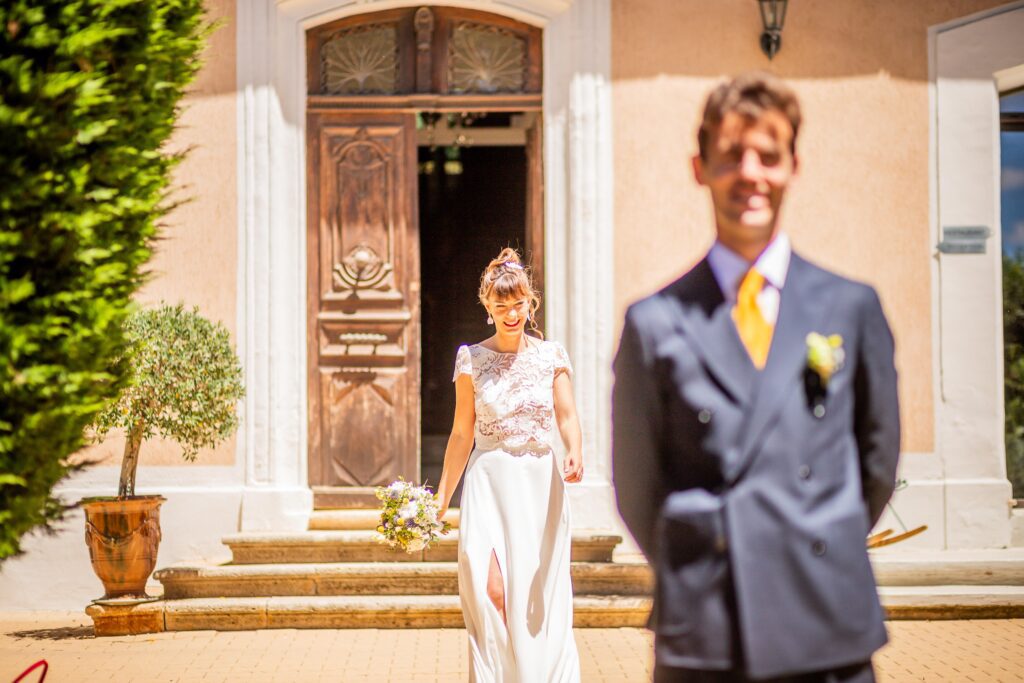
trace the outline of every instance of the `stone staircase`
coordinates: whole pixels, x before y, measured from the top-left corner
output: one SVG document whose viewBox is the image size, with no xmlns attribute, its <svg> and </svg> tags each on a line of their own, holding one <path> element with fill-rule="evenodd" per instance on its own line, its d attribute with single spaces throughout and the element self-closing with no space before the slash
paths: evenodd
<svg viewBox="0 0 1024 683">
<path fill-rule="evenodd" d="M 304 628 L 461 628 L 463 624 L 457 591 L 457 528 L 428 550 L 410 554 L 395 551 L 377 542 L 373 530 L 378 514 L 373 510 L 315 511 L 308 531 L 300 533 L 238 533 L 223 539 L 232 552 L 232 563 L 179 565 L 158 570 L 154 576 L 163 586 L 162 600 L 130 606 L 90 605 L 86 611 L 94 620 L 97 636 L 166 631 Z M 890 619 L 1024 618 L 1024 548 L 983 551 L 912 551 L 892 547 L 870 553 L 879 587 L 879 595 Z M 571 569 L 574 591 L 574 624 L 578 627 L 643 627 L 651 606 L 652 574 L 641 556 L 612 556 L 622 537 L 599 532 L 576 531 L 573 536 Z"/>
<path fill-rule="evenodd" d="M 92 605 L 85 611 L 93 618 L 97 635 L 194 630 L 240 630 L 282 628 L 459 628 L 463 626 L 457 583 L 458 528 L 427 550 L 410 554 L 395 551 L 378 542 L 372 529 L 379 517 L 373 510 L 314 511 L 309 531 L 298 533 L 239 533 L 223 538 L 232 553 L 232 562 L 224 565 L 178 565 L 158 570 L 153 577 L 163 585 L 163 600 L 131 606 Z M 571 567 L 574 591 L 574 624 L 578 627 L 644 626 L 649 611 L 653 576 L 643 559 L 613 561 L 612 554 L 622 537 L 599 532 L 575 531 L 572 538 Z"/>
</svg>

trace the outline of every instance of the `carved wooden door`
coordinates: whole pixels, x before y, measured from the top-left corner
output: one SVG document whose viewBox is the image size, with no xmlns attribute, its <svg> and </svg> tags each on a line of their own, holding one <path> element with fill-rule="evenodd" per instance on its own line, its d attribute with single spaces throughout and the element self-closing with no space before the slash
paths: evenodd
<svg viewBox="0 0 1024 683">
<path fill-rule="evenodd" d="M 419 282 L 415 117 L 405 113 L 355 113 L 323 111 L 309 113 L 307 130 L 308 172 L 309 353 L 310 477 L 317 507 L 376 505 L 371 488 L 401 477 L 418 480 L 419 400 Z"/>
<path fill-rule="evenodd" d="M 371 487 L 402 477 L 419 480 L 420 312 L 416 113 L 535 112 L 541 111 L 541 29 L 517 21 L 477 11 L 450 7 L 405 7 L 342 18 L 307 30 L 307 130 L 309 473 L 316 507 L 376 506 Z M 539 126 L 532 126 L 528 143 L 530 181 L 528 242 L 537 272 L 542 272 L 542 206 Z"/>
</svg>

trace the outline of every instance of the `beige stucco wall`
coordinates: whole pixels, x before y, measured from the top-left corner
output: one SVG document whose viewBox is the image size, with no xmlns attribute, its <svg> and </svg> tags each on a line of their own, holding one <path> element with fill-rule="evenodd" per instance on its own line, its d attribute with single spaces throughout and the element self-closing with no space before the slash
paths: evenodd
<svg viewBox="0 0 1024 683">
<path fill-rule="evenodd" d="M 203 315 L 226 326 L 235 338 L 237 289 L 237 242 L 236 49 L 235 0 L 206 0 L 209 21 L 220 21 L 204 53 L 204 65 L 183 104 L 183 113 L 169 147 L 174 150 L 189 149 L 188 155 L 175 171 L 172 201 L 189 200 L 174 210 L 165 220 L 153 258 L 147 266 L 152 278 L 139 294 L 138 300 L 145 305 L 183 302 L 190 307 L 198 307 Z M 181 449 L 174 443 L 145 442 L 142 449 L 141 465 L 189 465 L 180 458 Z M 204 450 L 197 459 L 197 464 L 230 465 L 235 461 L 235 439 L 231 438 L 215 449 Z M 115 437 L 85 451 L 88 458 L 100 458 L 112 466 L 119 466 L 123 440 Z"/>
<path fill-rule="evenodd" d="M 782 221 L 797 250 L 820 264 L 877 286 L 896 336 L 904 428 L 903 450 L 924 453 L 934 449 L 933 369 L 931 272 L 933 243 L 929 215 L 928 27 L 1004 3 L 992 0 L 921 0 L 881 3 L 868 0 L 804 0 L 790 3 L 780 54 L 770 63 L 759 49 L 760 15 L 752 0 L 716 0 L 714 6 L 695 0 L 613 0 L 612 19 L 615 204 L 616 311 L 620 317 L 628 303 L 673 279 L 703 256 L 714 235 L 709 200 L 692 178 L 689 159 L 696 150 L 695 134 L 706 93 L 724 76 L 750 69 L 768 69 L 788 79 L 801 99 L 805 122 L 799 137 L 800 174 L 786 201 Z"/>
</svg>

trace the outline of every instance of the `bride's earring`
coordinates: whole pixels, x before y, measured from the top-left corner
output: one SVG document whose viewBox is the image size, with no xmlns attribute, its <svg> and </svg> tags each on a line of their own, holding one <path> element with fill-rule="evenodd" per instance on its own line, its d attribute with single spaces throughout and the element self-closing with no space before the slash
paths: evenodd
<svg viewBox="0 0 1024 683">
<path fill-rule="evenodd" d="M 487 324 L 492 325 L 494 321 L 493 320 L 491 316 L 492 315 L 488 315 L 487 320 Z"/>
</svg>

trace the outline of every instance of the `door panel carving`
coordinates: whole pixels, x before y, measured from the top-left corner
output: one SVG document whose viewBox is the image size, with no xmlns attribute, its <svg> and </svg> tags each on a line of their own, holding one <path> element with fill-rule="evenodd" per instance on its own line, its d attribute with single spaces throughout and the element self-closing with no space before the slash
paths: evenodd
<svg viewBox="0 0 1024 683">
<path fill-rule="evenodd" d="M 393 181 L 395 160 L 390 149 L 378 140 L 371 140 L 367 128 L 329 127 L 321 131 L 321 143 L 328 148 L 329 191 L 333 194 L 328 200 L 332 293 L 355 293 L 361 290 L 393 291 L 394 242 L 396 191 Z M 376 135 L 391 139 L 402 134 L 401 129 L 376 128 Z"/>
<path fill-rule="evenodd" d="M 323 420 L 327 444 L 326 451 L 330 454 L 358 453 L 363 457 L 331 457 L 329 461 L 330 469 L 329 484 L 360 487 L 379 482 L 388 477 L 393 469 L 392 458 L 395 445 L 395 432 L 389 428 L 377 432 L 365 429 L 364 425 L 383 425 L 391 422 L 395 409 L 395 389 L 401 389 L 394 375 L 382 375 L 371 373 L 324 372 L 320 375 L 323 387 L 325 413 Z"/>
<path fill-rule="evenodd" d="M 319 499 L 328 496 L 334 504 L 373 505 L 372 488 L 401 476 L 411 480 L 418 479 L 419 289 L 415 170 L 415 125 L 412 115 L 395 113 L 355 114 L 310 113 L 307 133 L 309 140 L 309 321 L 310 479 Z"/>
</svg>

